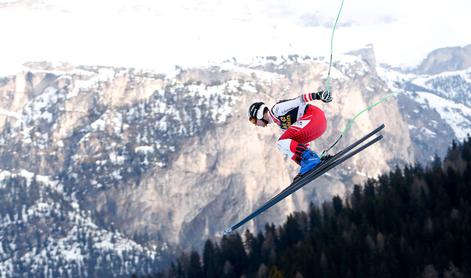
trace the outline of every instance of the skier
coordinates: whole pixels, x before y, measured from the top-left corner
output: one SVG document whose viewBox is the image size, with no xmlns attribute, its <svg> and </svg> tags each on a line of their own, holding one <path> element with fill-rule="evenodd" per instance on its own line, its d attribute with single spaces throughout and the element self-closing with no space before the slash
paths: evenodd
<svg viewBox="0 0 471 278">
<path fill-rule="evenodd" d="M 323 90 L 313 93 L 307 93 L 293 99 L 279 101 L 270 109 L 262 102 L 255 102 L 249 108 L 249 121 L 257 126 L 264 127 L 271 123 L 276 123 L 284 132 L 278 141 L 277 146 L 283 154 L 289 157 L 301 166 L 299 173 L 295 178 L 295 180 L 314 168 L 321 162 L 321 158 L 313 151 L 308 147 L 310 142 L 318 138 L 325 132 L 327 125 L 324 113 L 321 109 L 308 103 L 314 100 L 321 100 L 326 103 L 333 101 L 329 90 Z M 331 157 L 327 155 L 325 158 Z"/>
</svg>

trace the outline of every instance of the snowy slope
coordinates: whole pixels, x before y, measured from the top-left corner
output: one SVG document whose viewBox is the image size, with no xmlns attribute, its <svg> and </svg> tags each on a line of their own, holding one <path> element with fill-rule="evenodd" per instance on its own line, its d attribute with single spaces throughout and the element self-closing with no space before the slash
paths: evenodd
<svg viewBox="0 0 471 278">
<path fill-rule="evenodd" d="M 80 276 L 104 273 L 115 276 L 125 276 L 135 273 L 151 273 L 157 269 L 160 252 L 165 250 L 165 246 L 145 247 L 127 238 L 120 232 L 101 228 L 94 222 L 91 213 L 83 210 L 73 196 L 66 196 L 63 191 L 63 186 L 60 182 L 22 170 L 18 173 L 6 171 L 0 172 L 0 193 L 2 204 L 0 211 L 0 240 L 0 273 L 2 277 L 22 275 L 63 276 Z"/>
<path fill-rule="evenodd" d="M 462 141 L 471 131 L 471 68 L 460 71 L 445 72 L 434 75 L 425 75 L 405 74 L 401 72 L 383 68 L 380 68 L 381 77 L 388 83 L 392 91 L 405 92 L 409 98 L 421 105 L 425 109 L 434 110 L 438 113 L 445 123 L 453 129 L 455 138 Z"/>
<path fill-rule="evenodd" d="M 381 66 L 377 68 L 380 77 L 388 84 L 392 92 L 399 92 L 398 99 L 404 115 L 408 122 L 411 135 L 417 146 L 416 153 L 419 160 L 432 159 L 435 154 L 444 155 L 449 143 L 445 143 L 442 139 L 455 140 L 462 140 L 471 134 L 471 68 L 457 71 L 447 71 L 434 74 L 418 74 L 413 71 L 405 72 L 399 69 Z"/>
<path fill-rule="evenodd" d="M 464 104 L 454 102 L 454 101 L 436 95 L 432 93 L 426 92 L 417 92 L 413 97 L 415 101 L 416 101 L 426 109 L 433 109 L 437 111 L 441 116 L 444 121 L 452 128 L 457 139 L 461 141 L 471 134 L 471 107 Z"/>
</svg>

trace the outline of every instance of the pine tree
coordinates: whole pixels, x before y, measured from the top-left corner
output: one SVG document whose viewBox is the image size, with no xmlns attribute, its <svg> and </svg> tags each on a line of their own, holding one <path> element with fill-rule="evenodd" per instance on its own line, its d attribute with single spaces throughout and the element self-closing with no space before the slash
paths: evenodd
<svg viewBox="0 0 471 278">
<path fill-rule="evenodd" d="M 443 163 L 438 156 L 430 167 L 423 167 L 418 164 L 401 169 L 397 167 L 391 172 L 369 180 L 363 186 L 355 185 L 352 193 L 343 200 L 337 196 L 320 207 L 310 204 L 309 213 L 296 213 L 289 215 L 282 226 L 266 225 L 265 231 L 255 236 L 246 230 L 244 243 L 238 234 L 223 238 L 220 249 L 216 243 L 206 242 L 203 257 L 203 272 L 206 277 L 343 277 L 351 278 L 376 277 L 388 278 L 399 277 L 437 277 L 452 278 L 471 277 L 471 137 L 462 144 L 453 144 Z M 189 265 L 196 261 L 196 255 L 192 254 Z M 174 275 L 170 277 L 186 277 Z"/>
<path fill-rule="evenodd" d="M 223 237 L 221 244 L 221 257 L 225 260 L 229 262 L 233 266 L 234 272 L 237 277 L 241 276 L 247 268 L 248 264 L 247 263 L 247 256 L 242 239 L 238 233 L 232 235 Z"/>
<path fill-rule="evenodd" d="M 199 254 L 197 252 L 193 251 L 190 255 L 190 259 L 189 266 L 187 272 L 188 274 L 188 278 L 202 278 L 204 277 Z"/>
<path fill-rule="evenodd" d="M 216 246 L 209 240 L 207 240 L 204 247 L 203 254 L 203 270 L 205 277 L 218 277 L 223 274 L 222 273 L 222 263 L 220 259 L 220 255 L 218 251 Z"/>
<path fill-rule="evenodd" d="M 283 274 L 280 272 L 276 266 L 275 264 L 274 266 L 272 266 L 269 274 L 269 278 L 283 278 Z"/>
<path fill-rule="evenodd" d="M 253 237 L 255 236 L 248 230 L 246 230 L 245 235 L 245 247 L 247 251 L 248 255 L 248 273 L 252 273 L 256 272 L 259 266 L 262 262 L 262 244 L 264 240 L 262 233 L 259 233 L 257 237 Z"/>
</svg>

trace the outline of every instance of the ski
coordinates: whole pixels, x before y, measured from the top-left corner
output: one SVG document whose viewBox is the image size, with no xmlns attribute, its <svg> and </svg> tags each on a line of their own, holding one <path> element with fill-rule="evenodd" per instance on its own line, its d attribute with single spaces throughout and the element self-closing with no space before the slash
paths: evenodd
<svg viewBox="0 0 471 278">
<path fill-rule="evenodd" d="M 224 234 L 228 234 L 265 211 L 304 186 L 326 173 L 326 172 L 339 165 L 353 156 L 379 141 L 384 137 L 380 135 L 360 146 L 359 145 L 365 142 L 384 128 L 384 123 L 377 128 L 353 143 L 323 163 L 322 163 L 312 170 L 304 175 L 264 204 L 241 221 L 229 228 L 225 229 Z"/>
<path fill-rule="evenodd" d="M 368 147 L 384 138 L 381 134 L 370 141 L 356 149 L 350 152 L 344 156 L 335 161 L 331 163 L 322 171 L 315 174 L 311 175 L 309 179 L 308 178 L 304 179 L 298 183 L 298 184 L 293 187 L 289 189 L 289 193 L 281 199 L 293 193 L 308 183 L 316 179 L 326 172 L 339 165 L 353 156 L 362 151 Z"/>
<path fill-rule="evenodd" d="M 374 135 L 381 131 L 385 126 L 386 125 L 382 124 L 381 125 L 361 138 L 356 141 L 341 151 L 332 156 L 330 159 L 324 162 L 321 162 L 318 166 L 306 173 L 304 175 L 287 187 L 281 192 L 277 195 L 283 194 L 282 193 L 292 187 L 296 186 L 296 184 L 301 183 L 303 179 L 308 178 L 328 167 L 328 165 L 333 163 L 337 160 L 341 158 L 342 156 L 370 138 Z M 272 198 L 272 199 L 276 198 L 276 196 Z"/>
</svg>

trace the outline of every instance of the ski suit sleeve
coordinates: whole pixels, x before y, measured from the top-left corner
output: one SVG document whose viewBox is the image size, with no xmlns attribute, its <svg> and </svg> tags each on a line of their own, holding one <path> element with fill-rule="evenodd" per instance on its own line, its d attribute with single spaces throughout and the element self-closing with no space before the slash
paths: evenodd
<svg viewBox="0 0 471 278">
<path fill-rule="evenodd" d="M 321 100 L 326 103 L 331 102 L 332 100 L 332 96 L 330 91 L 328 90 L 321 90 L 321 91 L 310 93 L 303 94 L 303 100 L 307 103 L 314 100 Z"/>
<path fill-rule="evenodd" d="M 301 96 L 305 104 L 306 103 L 307 103 L 317 99 L 319 99 L 317 93 L 306 93 Z"/>
<path fill-rule="evenodd" d="M 281 116 L 286 114 L 293 109 L 300 106 L 305 105 L 304 95 L 293 99 L 285 100 L 283 100 L 279 102 L 272 107 L 272 114 L 277 117 Z"/>
</svg>

